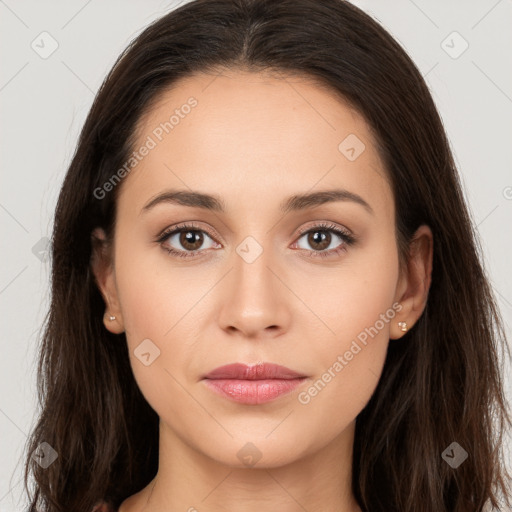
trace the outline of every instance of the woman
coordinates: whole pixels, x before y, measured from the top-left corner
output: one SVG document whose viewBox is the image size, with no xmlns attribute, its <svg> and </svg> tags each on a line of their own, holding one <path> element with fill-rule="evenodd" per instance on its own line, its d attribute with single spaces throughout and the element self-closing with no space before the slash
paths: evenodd
<svg viewBox="0 0 512 512">
<path fill-rule="evenodd" d="M 103 84 L 89 114 L 59 196 L 53 234 L 52 302 L 42 345 L 39 374 L 43 410 L 27 447 L 25 486 L 31 473 L 36 483 L 30 510 L 102 511 L 233 510 L 454 511 L 506 510 L 509 476 L 503 465 L 501 437 L 510 424 L 499 367 L 499 349 L 506 347 L 502 323 L 484 271 L 447 138 L 427 86 L 412 61 L 387 32 L 361 10 L 342 0 L 195 0 L 166 15 L 144 31 L 121 56 Z"/>
</svg>

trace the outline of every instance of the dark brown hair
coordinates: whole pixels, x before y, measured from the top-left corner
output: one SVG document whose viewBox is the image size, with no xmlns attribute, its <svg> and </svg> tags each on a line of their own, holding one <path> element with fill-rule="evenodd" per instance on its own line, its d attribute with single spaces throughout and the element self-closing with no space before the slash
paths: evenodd
<svg viewBox="0 0 512 512">
<path fill-rule="evenodd" d="M 142 396 L 131 371 L 125 334 L 112 335 L 102 324 L 105 305 L 91 272 L 92 230 L 99 225 L 112 237 L 118 187 L 99 200 L 94 194 L 123 164 L 131 152 L 138 121 L 163 91 L 195 72 L 216 72 L 220 69 L 266 70 L 312 78 L 347 100 L 366 120 L 378 143 L 378 149 L 393 190 L 396 207 L 397 242 L 402 260 L 407 257 L 408 242 L 421 223 L 430 226 L 434 237 L 433 276 L 426 309 L 414 328 L 399 340 L 390 343 L 382 377 L 370 401 L 357 418 L 353 467 L 353 491 L 362 509 L 369 512 L 482 511 L 485 503 L 494 510 L 511 503 L 507 497 L 510 479 L 503 462 L 502 437 L 511 426 L 499 361 L 507 347 L 502 322 L 482 264 L 482 252 L 466 207 L 450 145 L 428 89 L 417 67 L 394 39 L 368 15 L 344 0 L 195 0 L 162 17 L 146 29 L 123 52 L 101 86 L 86 121 L 58 198 L 51 247 L 52 269 L 51 302 L 41 343 L 37 378 L 41 413 L 26 446 L 25 487 L 30 497 L 30 511 L 89 512 L 97 501 L 104 498 L 117 508 L 124 499 L 145 487 L 156 474 L 158 462 L 158 416 Z M 440 455 L 454 441 L 468 451 L 468 459 L 454 470 Z M 46 470 L 30 457 L 41 442 L 48 442 L 59 456 Z M 28 489 L 29 474 L 35 479 L 35 490 Z"/>
</svg>

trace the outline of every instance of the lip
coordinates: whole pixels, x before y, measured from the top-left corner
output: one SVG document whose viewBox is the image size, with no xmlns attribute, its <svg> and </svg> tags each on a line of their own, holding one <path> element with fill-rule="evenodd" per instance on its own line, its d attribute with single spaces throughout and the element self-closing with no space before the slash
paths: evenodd
<svg viewBox="0 0 512 512">
<path fill-rule="evenodd" d="M 291 379 L 300 378 L 305 376 L 286 367 L 271 363 L 257 363 L 253 365 L 248 365 L 241 363 L 236 363 L 218 367 L 203 377 L 210 379 L 229 379 L 252 380 L 277 379 Z"/>
<path fill-rule="evenodd" d="M 250 366 L 240 363 L 236 363 L 219 367 L 204 376 L 203 380 L 210 390 L 229 399 L 241 403 L 255 405 L 269 402 L 292 391 L 306 380 L 307 376 L 294 371 L 286 367 L 270 363 L 259 363 Z"/>
</svg>

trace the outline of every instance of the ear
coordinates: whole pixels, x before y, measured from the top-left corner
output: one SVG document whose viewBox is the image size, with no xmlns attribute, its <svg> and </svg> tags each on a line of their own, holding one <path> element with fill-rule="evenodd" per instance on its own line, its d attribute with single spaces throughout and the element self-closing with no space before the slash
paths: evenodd
<svg viewBox="0 0 512 512">
<path fill-rule="evenodd" d="M 409 254 L 406 266 L 400 277 L 395 300 L 401 304 L 402 308 L 395 318 L 391 325 L 390 334 L 390 339 L 398 339 L 405 334 L 397 322 L 405 322 L 408 330 L 415 324 L 423 312 L 427 302 L 431 281 L 433 254 L 433 236 L 430 228 L 426 225 L 421 225 L 415 233 L 409 247 Z"/>
<path fill-rule="evenodd" d="M 113 257 L 112 244 L 108 241 L 103 229 L 99 228 L 95 228 L 91 234 L 92 251 L 90 265 L 98 288 L 102 295 L 106 305 L 106 309 L 103 318 L 104 326 L 112 333 L 119 334 L 124 331 L 124 325 L 118 298 Z M 115 316 L 115 320 L 110 320 L 110 316 Z"/>
</svg>

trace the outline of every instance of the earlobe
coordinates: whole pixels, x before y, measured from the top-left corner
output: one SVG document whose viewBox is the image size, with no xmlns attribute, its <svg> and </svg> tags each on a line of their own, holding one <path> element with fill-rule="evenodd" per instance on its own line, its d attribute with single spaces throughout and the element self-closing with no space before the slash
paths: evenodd
<svg viewBox="0 0 512 512">
<path fill-rule="evenodd" d="M 103 321 L 106 329 L 115 334 L 119 334 L 125 331 L 124 330 L 122 322 L 122 318 L 118 318 L 117 316 L 110 313 L 108 309 L 105 312 Z"/>
<path fill-rule="evenodd" d="M 421 225 L 415 233 L 409 247 L 409 252 L 406 270 L 400 282 L 400 287 L 396 299 L 403 306 L 390 330 L 390 339 L 396 339 L 402 337 L 405 333 L 411 329 L 421 316 L 426 306 L 431 282 L 433 258 L 433 236 L 430 228 L 426 225 Z"/>
<path fill-rule="evenodd" d="M 390 326 L 389 339 L 395 340 L 401 338 L 408 331 L 409 331 L 412 326 L 408 321 L 400 320 L 395 319 Z M 403 313 L 401 312 L 398 317 L 399 318 L 405 317 Z"/>
<path fill-rule="evenodd" d="M 97 286 L 105 302 L 105 312 L 103 316 L 103 322 L 107 330 L 113 333 L 118 334 L 124 331 L 123 321 L 118 299 L 116 285 L 114 268 L 112 259 L 113 257 L 110 245 L 102 228 L 95 228 L 91 234 L 91 241 L 92 249 L 90 265 Z"/>
</svg>

